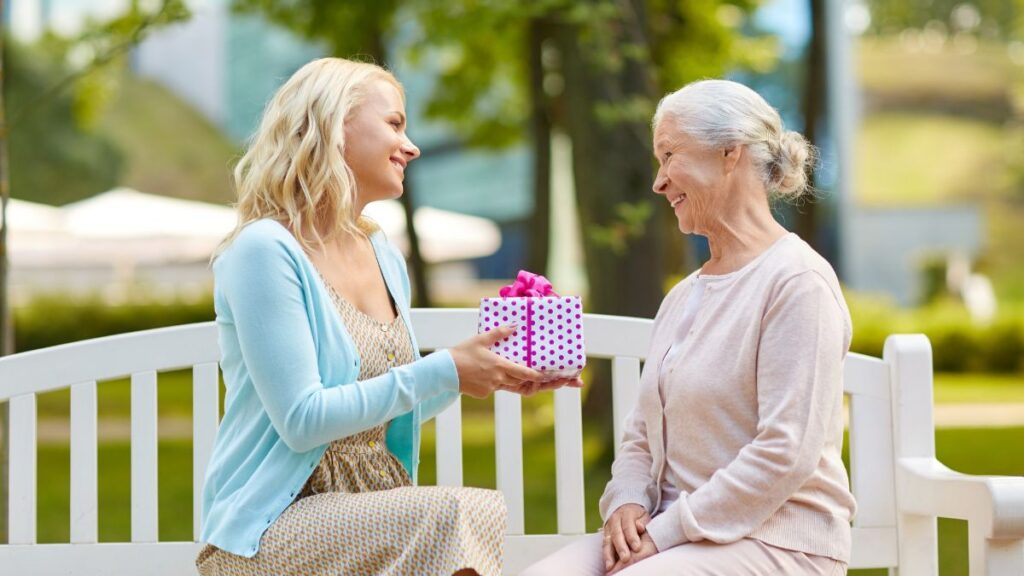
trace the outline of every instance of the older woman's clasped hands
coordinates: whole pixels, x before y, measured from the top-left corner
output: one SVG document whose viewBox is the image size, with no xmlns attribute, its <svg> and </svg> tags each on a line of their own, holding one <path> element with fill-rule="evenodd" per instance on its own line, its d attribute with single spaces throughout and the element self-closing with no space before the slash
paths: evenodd
<svg viewBox="0 0 1024 576">
<path fill-rule="evenodd" d="M 605 569 L 609 574 L 613 574 L 630 564 L 638 562 L 657 553 L 657 548 L 653 540 L 646 531 L 646 527 L 650 519 L 650 515 L 644 507 L 638 504 L 625 504 L 614 511 L 605 524 L 603 531 L 603 545 L 602 550 Z"/>
</svg>

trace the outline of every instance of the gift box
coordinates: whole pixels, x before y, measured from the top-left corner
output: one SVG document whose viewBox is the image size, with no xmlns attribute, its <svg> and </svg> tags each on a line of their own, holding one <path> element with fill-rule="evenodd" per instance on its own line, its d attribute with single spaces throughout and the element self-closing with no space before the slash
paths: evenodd
<svg viewBox="0 0 1024 576">
<path fill-rule="evenodd" d="M 545 374 L 546 379 L 572 378 L 579 375 L 586 363 L 581 298 L 576 296 L 561 296 L 554 292 L 550 283 L 542 276 L 520 271 L 514 284 L 502 288 L 499 297 L 481 299 L 478 321 L 478 333 L 486 332 L 501 326 L 514 323 L 518 325 L 517 333 L 494 344 L 492 351 L 518 364 L 535 369 Z"/>
</svg>

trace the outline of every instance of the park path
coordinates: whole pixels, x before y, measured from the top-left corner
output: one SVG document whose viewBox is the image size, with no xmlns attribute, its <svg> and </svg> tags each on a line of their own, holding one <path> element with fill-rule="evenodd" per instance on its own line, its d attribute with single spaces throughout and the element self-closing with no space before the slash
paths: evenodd
<svg viewBox="0 0 1024 576">
<path fill-rule="evenodd" d="M 993 428 L 1024 427 L 1024 403 L 962 403 L 958 404 L 937 404 L 934 410 L 936 428 L 964 428 L 987 427 Z M 38 441 L 42 444 L 60 444 L 68 442 L 70 428 L 69 421 L 65 419 L 41 419 L 38 424 Z M 158 423 L 158 434 L 161 439 L 176 440 L 186 440 L 191 438 L 192 423 L 189 417 L 162 417 Z M 104 419 L 99 421 L 97 430 L 99 441 L 127 441 L 130 437 L 131 428 L 129 419 Z"/>
</svg>

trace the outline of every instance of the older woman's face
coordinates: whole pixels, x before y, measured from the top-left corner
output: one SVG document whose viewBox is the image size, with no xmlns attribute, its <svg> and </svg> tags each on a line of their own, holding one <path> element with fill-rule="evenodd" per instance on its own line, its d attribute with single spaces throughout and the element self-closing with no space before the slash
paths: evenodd
<svg viewBox="0 0 1024 576">
<path fill-rule="evenodd" d="M 407 164 L 419 156 L 419 150 L 406 135 L 406 123 L 404 102 L 397 88 L 389 82 L 378 80 L 371 86 L 365 99 L 352 113 L 345 126 L 346 147 L 344 156 L 356 179 L 360 198 L 364 204 L 372 201 L 399 197 L 403 191 L 403 183 Z"/>
<path fill-rule="evenodd" d="M 706 148 L 694 139 L 677 128 L 676 119 L 665 116 L 656 127 L 654 135 L 654 151 L 660 166 L 652 189 L 656 194 L 664 196 L 675 213 L 679 228 L 683 233 L 707 235 L 708 231 L 713 229 L 718 221 L 725 201 L 726 192 L 724 188 L 725 172 L 724 151 Z"/>
</svg>

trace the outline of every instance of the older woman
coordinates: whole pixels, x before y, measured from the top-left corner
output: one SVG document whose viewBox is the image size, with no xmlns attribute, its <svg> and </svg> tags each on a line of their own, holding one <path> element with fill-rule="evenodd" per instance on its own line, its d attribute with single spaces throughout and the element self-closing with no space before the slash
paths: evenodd
<svg viewBox="0 0 1024 576">
<path fill-rule="evenodd" d="M 462 393 L 483 398 L 498 388 L 526 393 L 580 382 L 563 380 L 541 384 L 542 374 L 496 356 L 487 347 L 514 331 L 505 327 L 421 358 L 409 322 L 410 289 L 403 258 L 362 211 L 371 202 L 401 196 L 406 166 L 420 155 L 407 135 L 404 93 L 396 78 L 378 66 L 326 57 L 303 66 L 277 91 L 236 171 L 239 223 L 214 262 L 216 312 L 226 389 L 225 410 L 207 474 L 202 502 L 203 548 L 195 562 L 202 576 L 379 574 L 500 575 L 506 510 L 499 491 L 468 488 L 415 486 L 421 424 L 451 404 Z"/>
<path fill-rule="evenodd" d="M 784 129 L 778 113 L 755 92 L 733 81 L 707 80 L 690 84 L 662 99 L 654 118 L 654 151 L 660 166 L 653 190 L 670 204 L 682 233 L 707 236 L 712 256 L 699 270 L 680 282 L 665 298 L 655 320 L 652 343 L 642 377 L 639 403 L 629 422 L 600 506 L 605 523 L 601 534 L 588 536 L 529 568 L 524 574 L 667 574 L 694 575 L 845 574 L 851 547 L 850 521 L 856 507 L 842 460 L 842 365 L 852 336 L 850 316 L 833 269 L 809 246 L 772 217 L 769 199 L 794 199 L 804 194 L 812 150 L 801 135 Z"/>
</svg>

